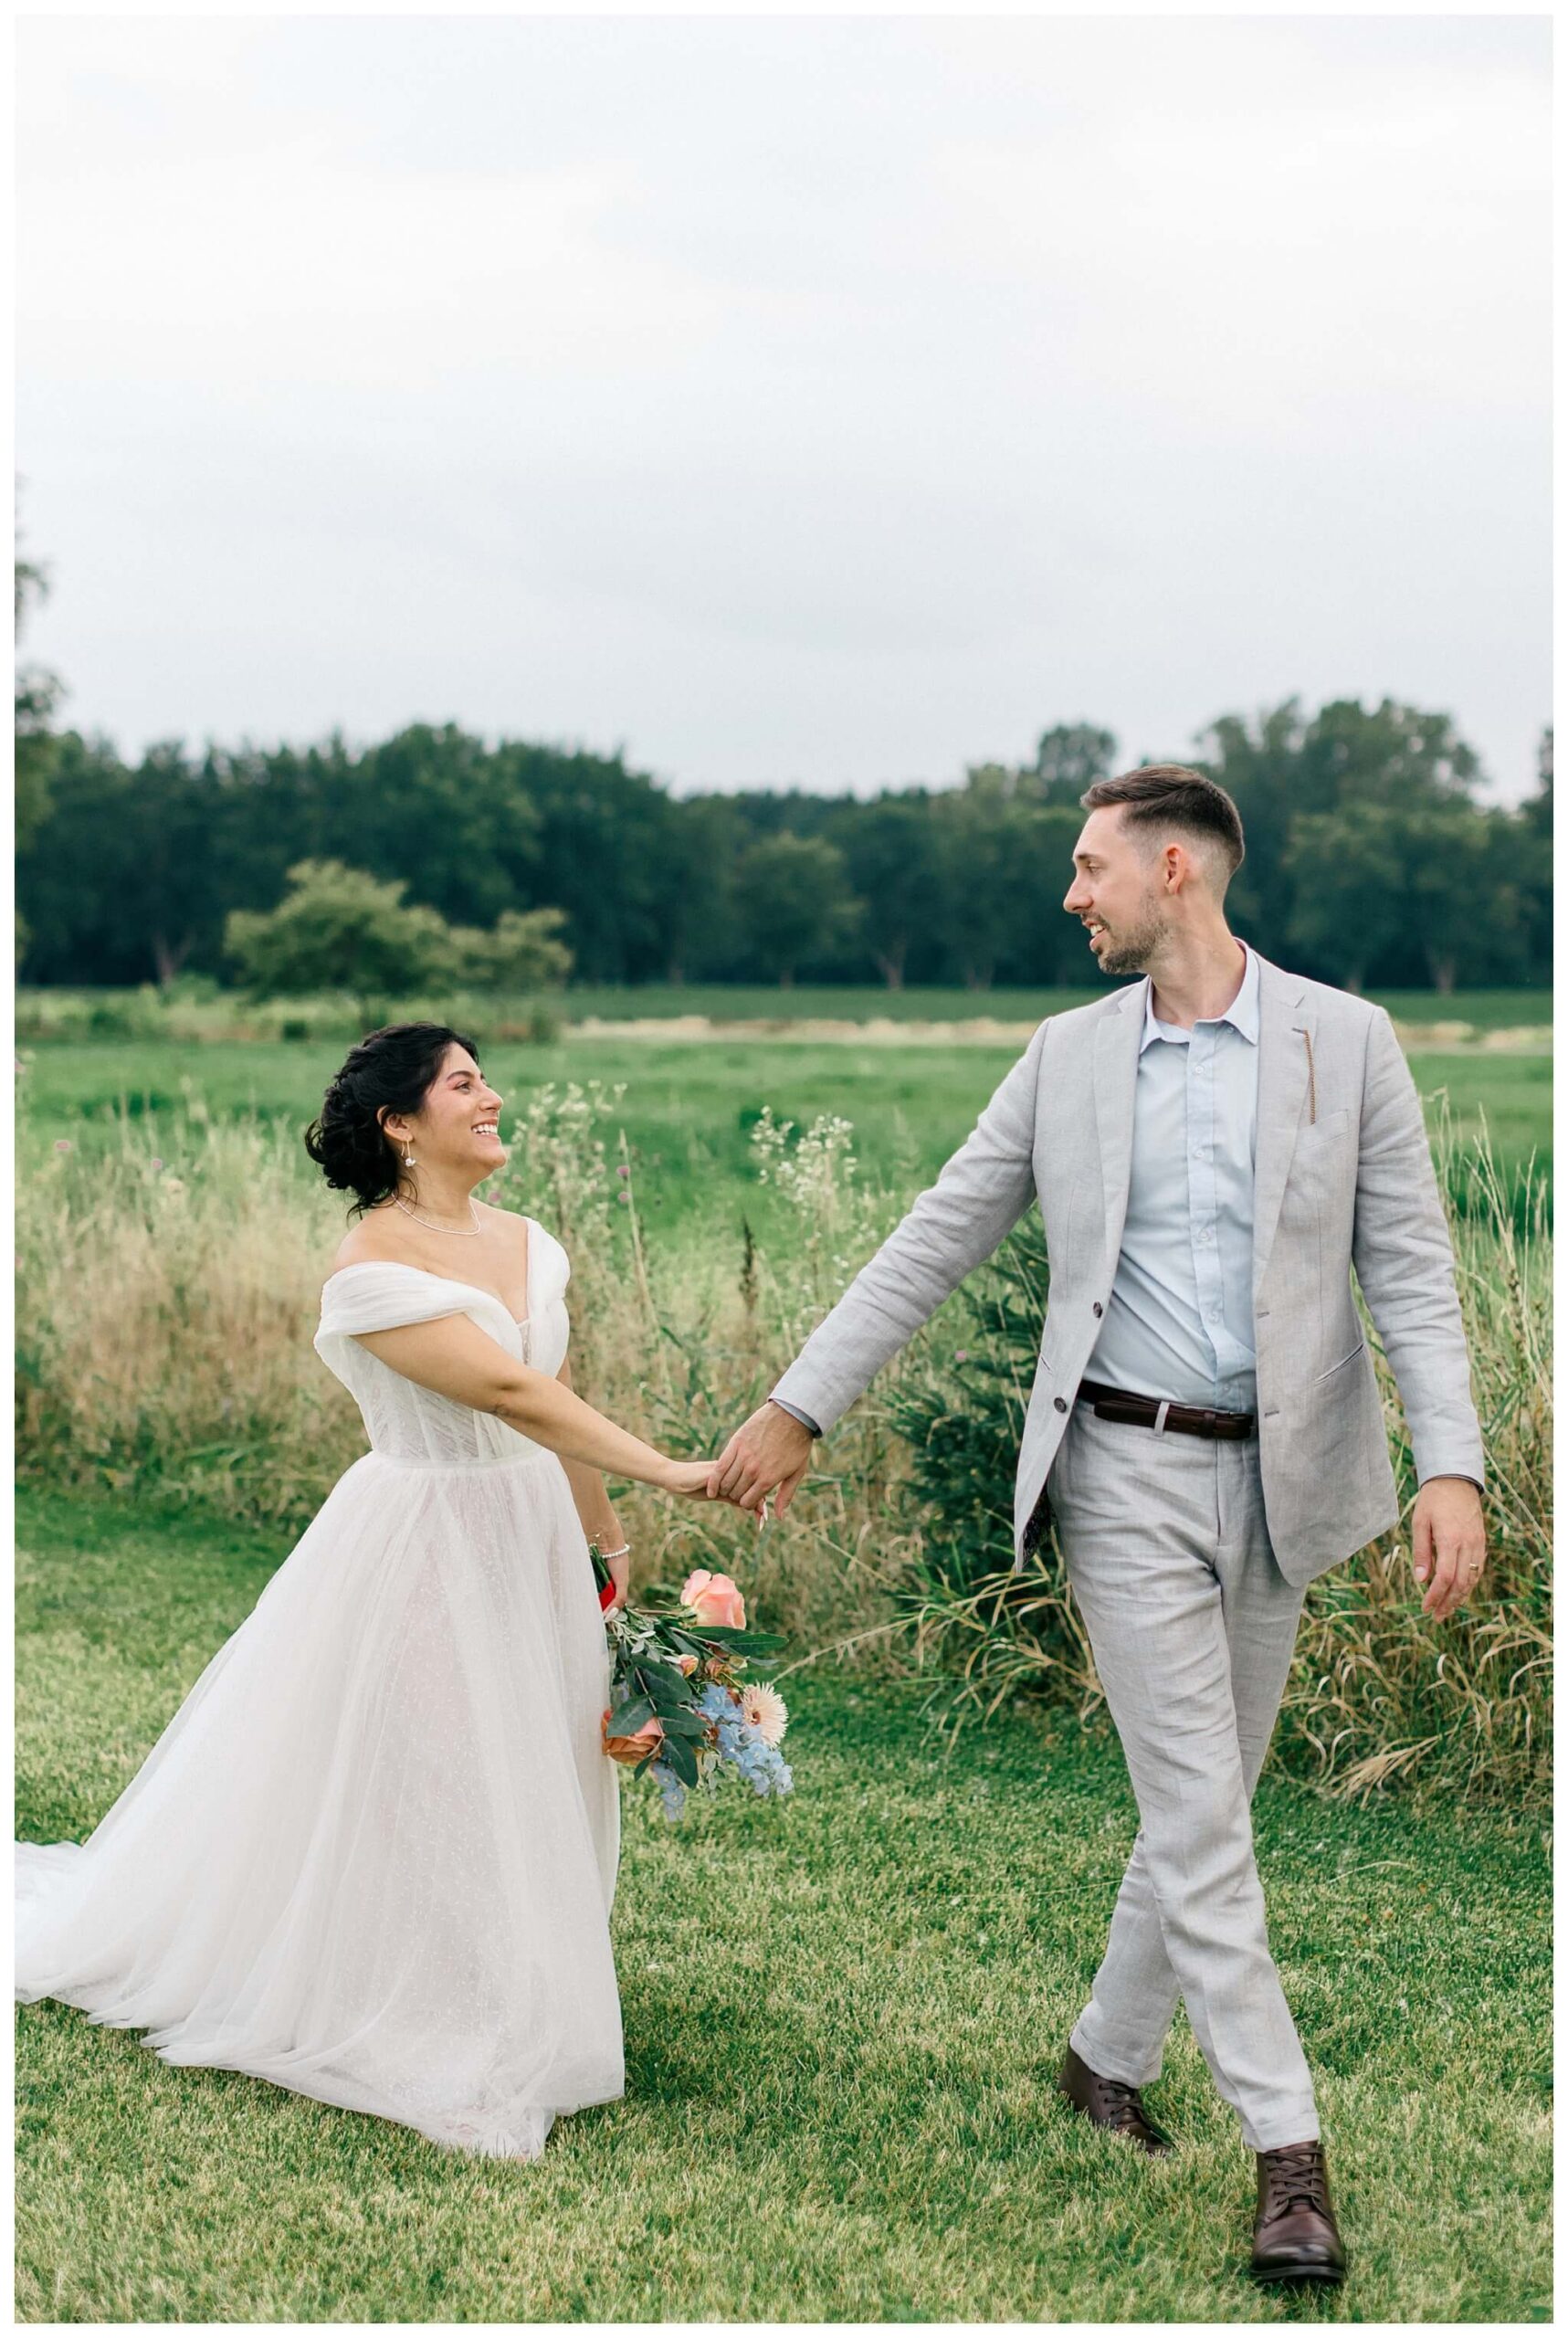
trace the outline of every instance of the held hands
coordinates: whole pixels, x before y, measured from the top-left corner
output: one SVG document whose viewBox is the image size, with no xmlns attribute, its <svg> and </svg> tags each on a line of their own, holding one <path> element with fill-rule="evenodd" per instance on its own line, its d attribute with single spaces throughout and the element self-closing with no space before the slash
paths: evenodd
<svg viewBox="0 0 1568 2338">
<path fill-rule="evenodd" d="M 764 1514 L 767 1496 L 777 1489 L 774 1515 L 782 1517 L 809 1467 L 813 1439 L 809 1429 L 782 1406 L 766 1400 L 732 1436 L 716 1463 L 710 1464 L 707 1481 L 709 1493 Z"/>
<path fill-rule="evenodd" d="M 725 1500 L 765 1520 L 769 1497 L 777 1490 L 773 1515 L 782 1516 L 809 1468 L 813 1438 L 803 1423 L 771 1401 L 765 1401 L 731 1437 L 721 1454 L 713 1461 L 668 1459 L 658 1482 L 662 1491 L 700 1500 Z"/>
<path fill-rule="evenodd" d="M 1411 1521 L 1413 1570 L 1417 1585 L 1426 1585 L 1422 1612 L 1437 1621 L 1446 1620 L 1474 1590 L 1484 1564 L 1486 1542 L 1480 1493 L 1470 1480 L 1456 1477 L 1432 1477 L 1420 1487 Z"/>
</svg>

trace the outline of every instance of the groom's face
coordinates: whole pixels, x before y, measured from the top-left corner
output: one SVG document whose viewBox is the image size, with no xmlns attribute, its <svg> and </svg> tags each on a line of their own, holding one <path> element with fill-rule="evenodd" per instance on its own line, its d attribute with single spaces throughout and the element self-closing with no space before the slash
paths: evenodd
<svg viewBox="0 0 1568 2338">
<path fill-rule="evenodd" d="M 1089 814 L 1074 851 L 1075 878 L 1062 903 L 1066 911 L 1080 919 L 1088 929 L 1090 949 L 1101 972 L 1118 975 L 1143 972 L 1166 929 L 1155 878 L 1156 862 L 1143 853 L 1135 832 L 1128 834 L 1121 806 L 1102 806 Z"/>
</svg>

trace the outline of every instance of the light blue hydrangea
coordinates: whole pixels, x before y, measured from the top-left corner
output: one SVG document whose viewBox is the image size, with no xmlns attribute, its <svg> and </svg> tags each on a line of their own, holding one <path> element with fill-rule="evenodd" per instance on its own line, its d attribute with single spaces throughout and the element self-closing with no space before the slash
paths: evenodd
<svg viewBox="0 0 1568 2338">
<path fill-rule="evenodd" d="M 665 1814 L 668 1819 L 676 1820 L 682 1816 L 687 1796 L 686 1787 L 666 1762 L 650 1764 L 649 1775 L 658 1785 Z"/>
</svg>

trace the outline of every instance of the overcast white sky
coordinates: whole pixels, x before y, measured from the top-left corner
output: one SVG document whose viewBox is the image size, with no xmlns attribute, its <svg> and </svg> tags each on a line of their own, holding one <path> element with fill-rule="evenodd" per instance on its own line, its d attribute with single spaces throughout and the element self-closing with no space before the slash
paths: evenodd
<svg viewBox="0 0 1568 2338">
<path fill-rule="evenodd" d="M 24 646 L 68 680 L 67 718 L 135 750 L 153 738 L 373 739 L 414 718 L 626 752 L 679 790 L 797 783 L 823 789 L 956 781 L 967 761 L 1026 756 L 1047 725 L 1091 719 L 1117 732 L 1123 762 L 1188 752 L 1204 722 L 1288 696 L 1393 695 L 1453 711 L 1503 799 L 1527 793 L 1549 701 L 1549 26 L 1546 18 L 33 18 L 21 24 L 17 462 L 25 544 L 51 568 L 54 592 Z"/>
</svg>

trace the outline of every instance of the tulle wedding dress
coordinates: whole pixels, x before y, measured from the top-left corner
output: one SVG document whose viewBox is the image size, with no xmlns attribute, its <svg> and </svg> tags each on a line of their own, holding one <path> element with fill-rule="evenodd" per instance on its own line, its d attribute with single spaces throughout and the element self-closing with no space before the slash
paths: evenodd
<svg viewBox="0 0 1568 2338">
<path fill-rule="evenodd" d="M 560 1459 L 500 1422 L 414 1385 L 361 1346 L 354 1335 L 462 1311 L 521 1359 L 554 1374 L 567 1350 L 567 1254 L 552 1234 L 527 1221 L 529 1317 L 518 1322 L 491 1292 L 404 1264 L 362 1261 L 327 1278 L 315 1347 L 360 1405 L 372 1448 L 342 1477 L 244 1623 L 211 1660 L 136 1775 L 84 1844 L 17 1845 L 16 1996 L 68 2001 L 100 2022 L 136 2027 L 167 2063 L 235 2069 L 331 2103 L 403 2122 L 439 2143 L 502 2157 L 536 2156 L 556 2116 L 624 2092 L 621 2017 L 608 1930 L 620 1832 L 616 1774 L 599 1740 L 609 1680 L 607 1648 L 585 1542 Z"/>
</svg>

